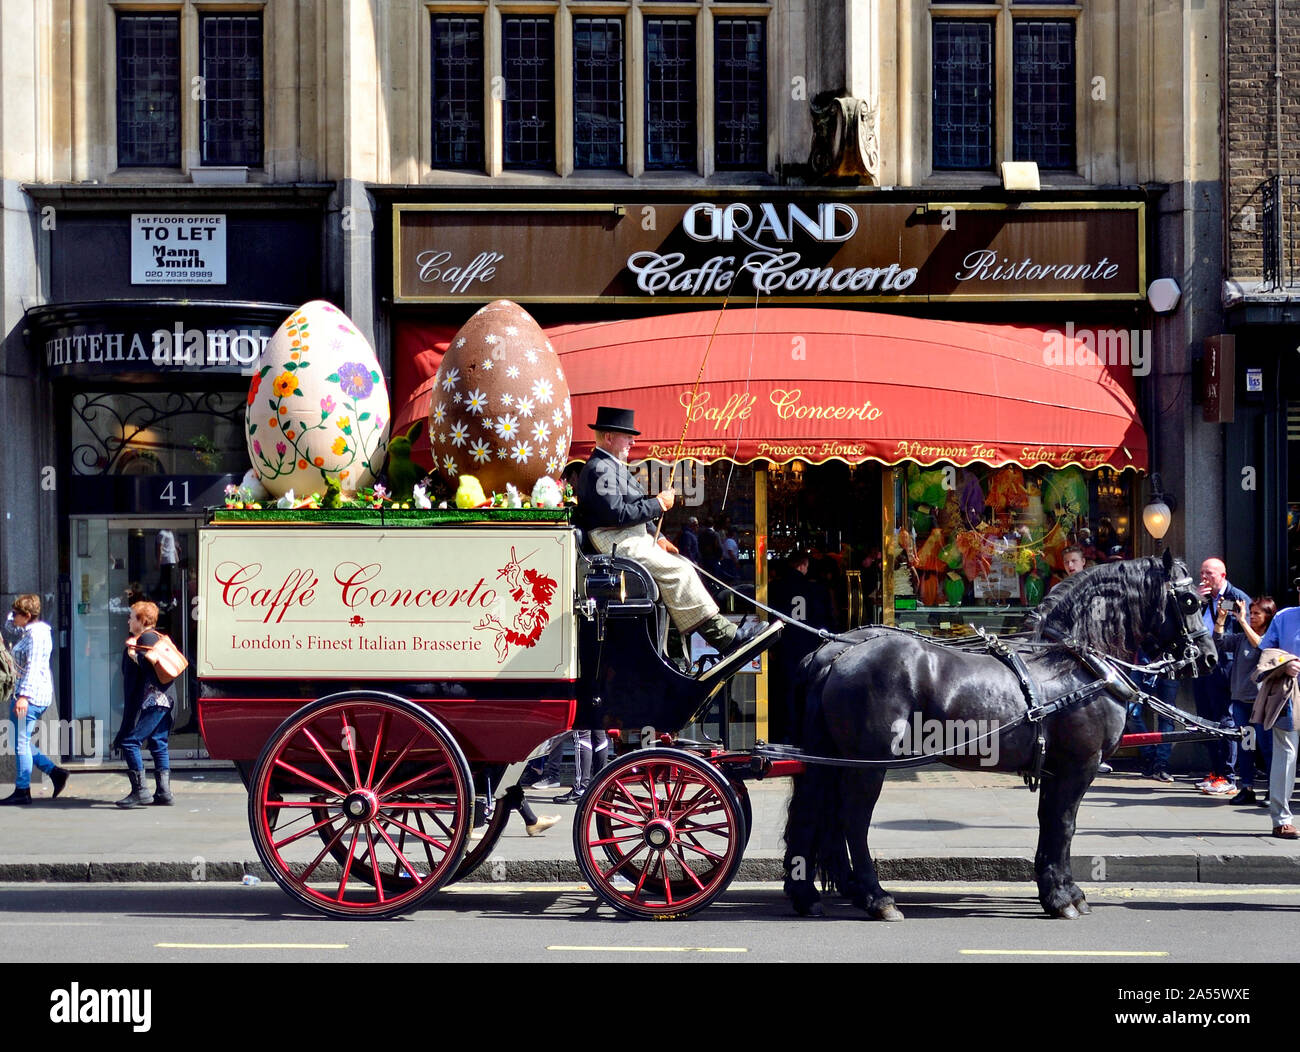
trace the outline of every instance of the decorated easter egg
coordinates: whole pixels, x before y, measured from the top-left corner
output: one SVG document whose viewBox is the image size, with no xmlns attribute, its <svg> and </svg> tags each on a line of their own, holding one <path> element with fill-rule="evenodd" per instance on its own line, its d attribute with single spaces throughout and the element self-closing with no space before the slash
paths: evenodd
<svg viewBox="0 0 1300 1052">
<path fill-rule="evenodd" d="M 558 476 L 566 463 L 573 429 L 569 388 L 556 353 L 535 320 L 513 301 L 497 300 L 480 309 L 457 333 L 439 367 L 430 406 L 430 441 L 438 469 L 452 486 L 463 473 L 475 475 L 487 494 L 504 494 L 509 483 L 523 493 L 529 493 L 543 475 Z"/>
<path fill-rule="evenodd" d="M 389 395 L 373 349 L 351 320 L 333 304 L 317 300 L 301 306 L 280 326 L 264 350 L 249 388 L 246 415 L 246 438 L 254 472 L 270 494 L 278 498 L 291 490 L 300 496 L 324 491 L 328 480 L 335 479 L 346 494 L 367 487 L 384 461 L 390 422 Z"/>
</svg>

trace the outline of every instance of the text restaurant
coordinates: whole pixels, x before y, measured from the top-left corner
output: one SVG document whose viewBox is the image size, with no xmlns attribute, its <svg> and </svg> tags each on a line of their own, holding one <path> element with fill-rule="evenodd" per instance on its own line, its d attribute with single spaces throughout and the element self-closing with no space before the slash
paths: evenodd
<svg viewBox="0 0 1300 1052">
<path fill-rule="evenodd" d="M 711 577 L 820 629 L 883 622 L 942 636 L 1015 629 L 1064 573 L 1067 550 L 1078 547 L 1086 564 L 1138 555 L 1137 480 L 1147 467 L 1147 439 L 1139 417 L 1136 382 L 1152 365 L 1146 294 L 1147 203 L 1141 198 L 936 202 L 901 193 L 775 190 L 605 201 L 411 200 L 397 193 L 380 205 L 391 212 L 391 323 L 395 430 L 438 413 L 437 368 L 456 330 L 484 303 L 509 298 L 534 314 L 559 357 L 572 399 L 572 463 L 590 455 L 597 406 L 633 408 L 640 434 L 631 454 L 650 493 L 672 483 L 681 499 L 663 520 L 664 535 L 688 551 Z M 718 718 L 732 747 L 760 738 L 785 740 L 791 670 L 816 637 L 790 629 L 764 666 L 737 680 Z M 415 457 L 440 470 L 455 470 L 451 435 L 434 424 L 416 441 Z M 549 409 L 532 403 L 512 407 L 523 439 L 547 453 Z M 750 605 L 717 586 L 723 611 L 740 618 Z"/>
</svg>

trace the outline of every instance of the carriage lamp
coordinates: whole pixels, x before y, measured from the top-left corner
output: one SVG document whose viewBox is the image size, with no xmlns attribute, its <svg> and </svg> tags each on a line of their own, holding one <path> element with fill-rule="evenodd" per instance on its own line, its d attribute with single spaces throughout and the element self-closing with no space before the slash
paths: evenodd
<svg viewBox="0 0 1300 1052">
<path fill-rule="evenodd" d="M 584 577 L 584 588 L 587 596 L 593 599 L 623 602 L 626 598 L 626 585 L 623 572 L 610 566 L 593 565 L 592 570 Z"/>
<path fill-rule="evenodd" d="M 1152 473 L 1152 500 L 1143 508 L 1142 517 L 1144 526 L 1149 534 L 1156 540 L 1163 539 L 1171 524 L 1172 511 L 1175 504 L 1173 498 L 1163 493 L 1158 473 Z"/>
</svg>

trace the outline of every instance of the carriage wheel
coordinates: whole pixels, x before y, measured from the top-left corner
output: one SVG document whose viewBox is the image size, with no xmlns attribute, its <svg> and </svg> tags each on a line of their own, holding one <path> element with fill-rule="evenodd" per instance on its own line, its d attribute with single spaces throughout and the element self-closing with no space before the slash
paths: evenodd
<svg viewBox="0 0 1300 1052">
<path fill-rule="evenodd" d="M 458 868 L 468 835 L 473 791 L 469 765 L 445 726 L 422 709 L 395 696 L 369 691 L 323 698 L 294 714 L 268 741 L 254 769 L 250 787 L 249 818 L 256 852 L 281 887 L 298 901 L 328 915 L 342 917 L 387 917 L 408 910 L 448 881 Z M 322 865 L 332 856 L 338 867 Z"/>
<path fill-rule="evenodd" d="M 739 866 L 748 833 L 741 804 L 730 782 L 712 764 L 679 750 L 659 749 L 633 752 L 608 764 L 596 777 L 579 806 L 574 827 L 575 855 L 586 880 L 602 899 L 621 912 L 635 917 L 666 918 L 685 916 L 707 906 L 726 889 Z"/>
</svg>

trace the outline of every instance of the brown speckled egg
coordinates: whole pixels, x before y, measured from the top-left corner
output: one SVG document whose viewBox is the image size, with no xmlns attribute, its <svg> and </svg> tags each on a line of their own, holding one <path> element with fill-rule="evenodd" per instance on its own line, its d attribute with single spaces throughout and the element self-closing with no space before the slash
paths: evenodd
<svg viewBox="0 0 1300 1052">
<path fill-rule="evenodd" d="M 499 299 L 480 309 L 457 333 L 439 367 L 431 400 L 429 422 L 431 446 L 439 471 L 454 488 L 463 473 L 477 477 L 486 494 L 503 493 L 511 483 L 527 498 L 537 480 L 546 474 L 557 478 L 565 465 L 572 435 L 572 414 L 568 386 L 557 355 L 534 319 L 516 303 Z"/>
</svg>

